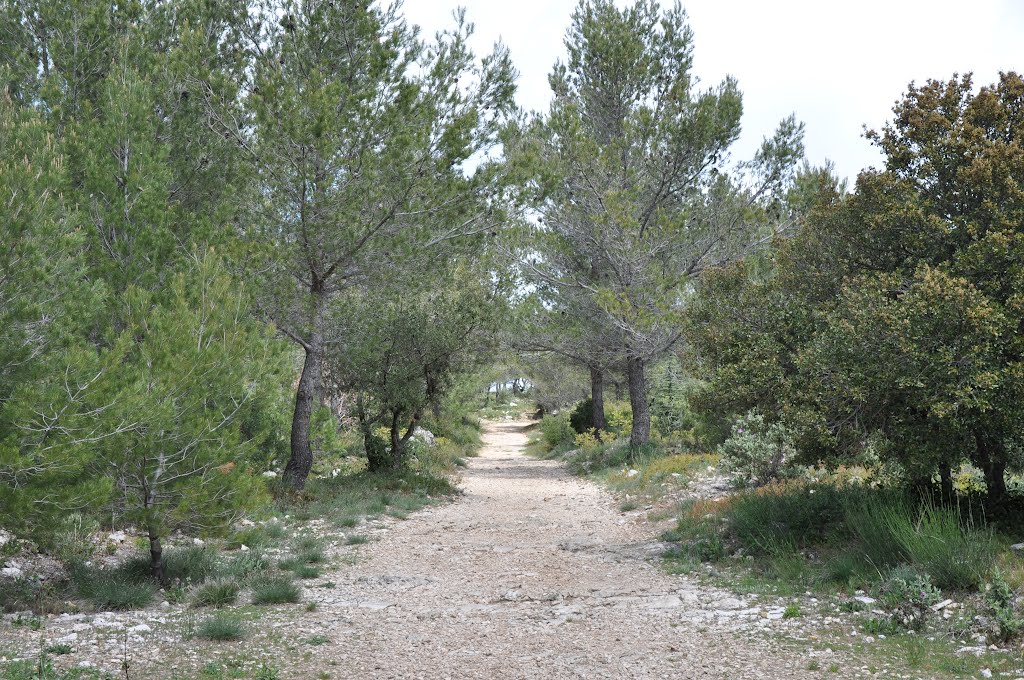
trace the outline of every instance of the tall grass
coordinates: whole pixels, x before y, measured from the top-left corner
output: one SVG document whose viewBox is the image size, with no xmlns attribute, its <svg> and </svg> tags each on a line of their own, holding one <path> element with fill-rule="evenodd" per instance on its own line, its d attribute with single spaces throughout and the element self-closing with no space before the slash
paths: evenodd
<svg viewBox="0 0 1024 680">
<path fill-rule="evenodd" d="M 682 543 L 679 552 L 692 560 L 714 561 L 737 548 L 763 559 L 762 567 L 781 578 L 808 578 L 808 570 L 795 564 L 794 557 L 806 566 L 805 552 L 825 556 L 815 566 L 818 578 L 846 585 L 864 585 L 884 578 L 895 566 L 908 565 L 928 576 L 937 588 L 967 592 L 981 588 L 994 569 L 999 551 L 995 533 L 983 523 L 963 516 L 958 508 L 938 505 L 895 491 L 789 481 L 738 494 L 724 502 L 695 504 L 683 512 L 678 526 L 667 538 Z"/>
</svg>

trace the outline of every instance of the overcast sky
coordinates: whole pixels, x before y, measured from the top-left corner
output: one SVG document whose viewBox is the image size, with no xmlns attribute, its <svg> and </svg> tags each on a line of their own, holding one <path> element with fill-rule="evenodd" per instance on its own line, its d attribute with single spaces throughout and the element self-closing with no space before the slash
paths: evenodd
<svg viewBox="0 0 1024 680">
<path fill-rule="evenodd" d="M 807 157 L 817 165 L 831 158 L 839 174 L 852 180 L 863 167 L 880 165 L 880 156 L 862 137 L 863 126 L 877 128 L 890 118 L 892 107 L 911 81 L 948 78 L 955 72 L 975 72 L 975 85 L 994 83 L 1000 71 L 1024 71 L 1024 0 L 860 0 L 856 2 L 817 0 L 689 0 L 683 3 L 695 34 L 694 69 L 705 88 L 718 83 L 726 74 L 737 77 L 744 96 L 743 135 L 733 150 L 734 159 L 748 158 L 781 119 L 793 111 L 806 125 Z M 520 74 L 518 102 L 528 110 L 546 110 L 550 96 L 546 78 L 555 60 L 565 55 L 562 40 L 577 0 L 405 0 L 405 15 L 429 34 L 452 25 L 451 12 L 456 5 L 467 7 L 469 20 L 476 24 L 475 50 L 486 53 L 498 38 L 508 45 Z"/>
</svg>

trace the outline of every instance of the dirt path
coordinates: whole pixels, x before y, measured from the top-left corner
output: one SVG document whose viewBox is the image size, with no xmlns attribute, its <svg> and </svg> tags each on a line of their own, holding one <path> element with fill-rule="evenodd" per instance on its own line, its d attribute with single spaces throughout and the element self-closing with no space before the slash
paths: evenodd
<svg viewBox="0 0 1024 680">
<path fill-rule="evenodd" d="M 570 476 L 557 462 L 531 460 L 523 455 L 526 423 L 488 424 L 484 449 L 464 474 L 465 495 L 454 504 L 418 513 L 362 549 L 358 563 L 337 573 L 335 589 L 307 592 L 307 598 L 318 601 L 318 612 L 303 621 L 331 639 L 309 658 L 287 670 L 284 677 L 315 677 L 324 671 L 334 678 L 775 678 L 818 677 L 806 670 L 807 659 L 773 651 L 767 636 L 745 633 L 731 622 L 752 616 L 748 605 L 722 593 L 702 589 L 684 577 L 667 575 L 645 559 L 655 538 L 615 512 L 613 499 L 597 486 Z"/>
</svg>

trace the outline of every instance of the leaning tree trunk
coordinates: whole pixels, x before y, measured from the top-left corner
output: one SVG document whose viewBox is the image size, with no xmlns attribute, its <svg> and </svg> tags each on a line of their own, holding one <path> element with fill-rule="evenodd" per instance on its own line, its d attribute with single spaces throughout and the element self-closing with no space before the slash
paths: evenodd
<svg viewBox="0 0 1024 680">
<path fill-rule="evenodd" d="M 630 439 L 630 449 L 634 453 L 650 442 L 651 425 L 650 406 L 648 402 L 644 359 L 635 357 L 627 360 L 627 375 L 632 413 L 632 427 Z"/>
<path fill-rule="evenodd" d="M 592 407 L 592 419 L 591 426 L 599 432 L 607 430 L 604 405 L 604 376 L 602 370 L 596 367 L 590 367 Z"/>
<path fill-rule="evenodd" d="M 313 453 L 310 438 L 310 422 L 320 388 L 324 357 L 324 351 L 322 331 L 322 311 L 323 305 L 322 294 L 314 293 L 314 304 L 315 308 L 313 328 L 308 341 L 304 347 L 305 355 L 303 367 L 296 394 L 291 433 L 291 454 L 283 475 L 284 482 L 295 490 L 303 489 L 313 464 Z"/>
</svg>

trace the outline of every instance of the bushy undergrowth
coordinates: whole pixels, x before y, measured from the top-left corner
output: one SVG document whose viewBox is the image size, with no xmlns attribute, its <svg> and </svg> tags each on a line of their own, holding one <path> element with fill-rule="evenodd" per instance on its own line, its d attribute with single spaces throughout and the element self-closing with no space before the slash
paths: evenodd
<svg viewBox="0 0 1024 680">
<path fill-rule="evenodd" d="M 296 583 L 290 574 L 269 574 L 260 576 L 253 580 L 252 587 L 252 603 L 258 605 L 268 605 L 292 603 L 300 602 L 302 592 L 301 587 Z"/>
</svg>

